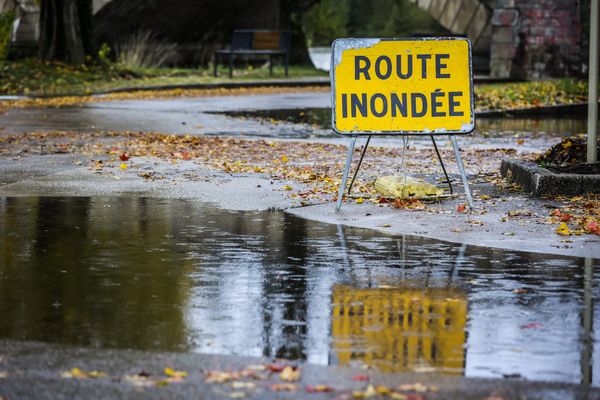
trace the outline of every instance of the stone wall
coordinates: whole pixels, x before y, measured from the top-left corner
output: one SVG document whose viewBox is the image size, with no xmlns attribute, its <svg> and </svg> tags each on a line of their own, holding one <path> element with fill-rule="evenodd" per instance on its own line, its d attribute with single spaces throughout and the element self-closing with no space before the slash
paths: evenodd
<svg viewBox="0 0 600 400">
<path fill-rule="evenodd" d="M 549 76 L 572 76 L 581 74 L 583 68 L 581 41 L 582 37 L 580 4 L 582 0 L 497 0 L 492 19 L 492 33 L 490 73 L 494 77 L 510 77 L 512 69 L 513 77 L 520 78 L 536 79 Z M 526 40 L 526 46 L 518 57 L 519 35 Z M 524 71 L 518 71 L 521 62 Z M 514 60 L 515 54 L 519 60 Z"/>
</svg>

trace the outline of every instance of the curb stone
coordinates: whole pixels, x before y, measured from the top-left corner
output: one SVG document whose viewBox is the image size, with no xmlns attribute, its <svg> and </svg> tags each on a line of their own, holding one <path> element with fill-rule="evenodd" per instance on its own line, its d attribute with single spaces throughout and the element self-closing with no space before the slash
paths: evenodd
<svg viewBox="0 0 600 400">
<path fill-rule="evenodd" d="M 566 174 L 558 174 L 539 166 L 532 162 L 512 159 L 502 161 L 500 170 L 503 177 L 507 178 L 520 185 L 527 191 L 536 196 L 549 195 L 579 195 L 589 193 L 600 194 L 600 175 Z"/>
</svg>

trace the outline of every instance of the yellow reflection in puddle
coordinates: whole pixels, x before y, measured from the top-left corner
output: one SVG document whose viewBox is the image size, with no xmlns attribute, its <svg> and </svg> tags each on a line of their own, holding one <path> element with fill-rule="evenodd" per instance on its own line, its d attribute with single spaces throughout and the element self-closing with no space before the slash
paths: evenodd
<svg viewBox="0 0 600 400">
<path fill-rule="evenodd" d="M 358 361 L 384 372 L 421 371 L 435 370 L 449 374 L 461 374 L 464 366 L 464 347 L 466 335 L 465 331 L 467 308 L 467 297 L 465 293 L 453 288 L 436 288 L 422 289 L 395 287 L 357 289 L 349 286 L 339 285 L 333 288 L 332 349 L 339 365 Z"/>
</svg>

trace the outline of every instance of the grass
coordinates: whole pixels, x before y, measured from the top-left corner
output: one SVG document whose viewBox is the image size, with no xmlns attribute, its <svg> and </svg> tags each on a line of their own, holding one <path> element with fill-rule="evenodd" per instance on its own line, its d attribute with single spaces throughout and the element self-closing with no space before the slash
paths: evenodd
<svg viewBox="0 0 600 400">
<path fill-rule="evenodd" d="M 0 69 L 0 95 L 80 95 L 127 87 L 139 87 L 226 82 L 232 81 L 227 76 L 228 71 L 225 67 L 219 69 L 219 77 L 212 77 L 212 69 L 156 68 L 127 68 L 118 64 L 102 65 L 88 65 L 76 66 L 53 62 L 46 62 L 36 59 L 28 59 L 17 62 L 7 62 Z M 240 68 L 234 69 L 234 80 L 270 79 L 268 68 Z M 289 78 L 327 76 L 327 73 L 308 67 L 290 66 Z M 275 66 L 272 79 L 284 78 L 283 67 Z"/>
</svg>

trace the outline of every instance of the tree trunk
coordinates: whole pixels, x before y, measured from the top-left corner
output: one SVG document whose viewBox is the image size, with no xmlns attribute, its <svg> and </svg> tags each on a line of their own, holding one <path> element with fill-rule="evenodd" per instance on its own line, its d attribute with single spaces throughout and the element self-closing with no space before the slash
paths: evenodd
<svg viewBox="0 0 600 400">
<path fill-rule="evenodd" d="M 92 0 L 41 0 L 40 31 L 40 57 L 45 60 L 54 60 L 77 64 L 85 63 L 87 57 L 96 58 L 96 51 L 93 39 L 92 18 Z"/>
<path fill-rule="evenodd" d="M 292 40 L 290 54 L 290 63 L 298 65 L 312 65 L 309 57 L 306 39 L 302 24 L 303 13 L 319 1 L 317 0 L 280 0 L 280 25 L 282 30 L 287 30 L 292 32 Z"/>
</svg>

